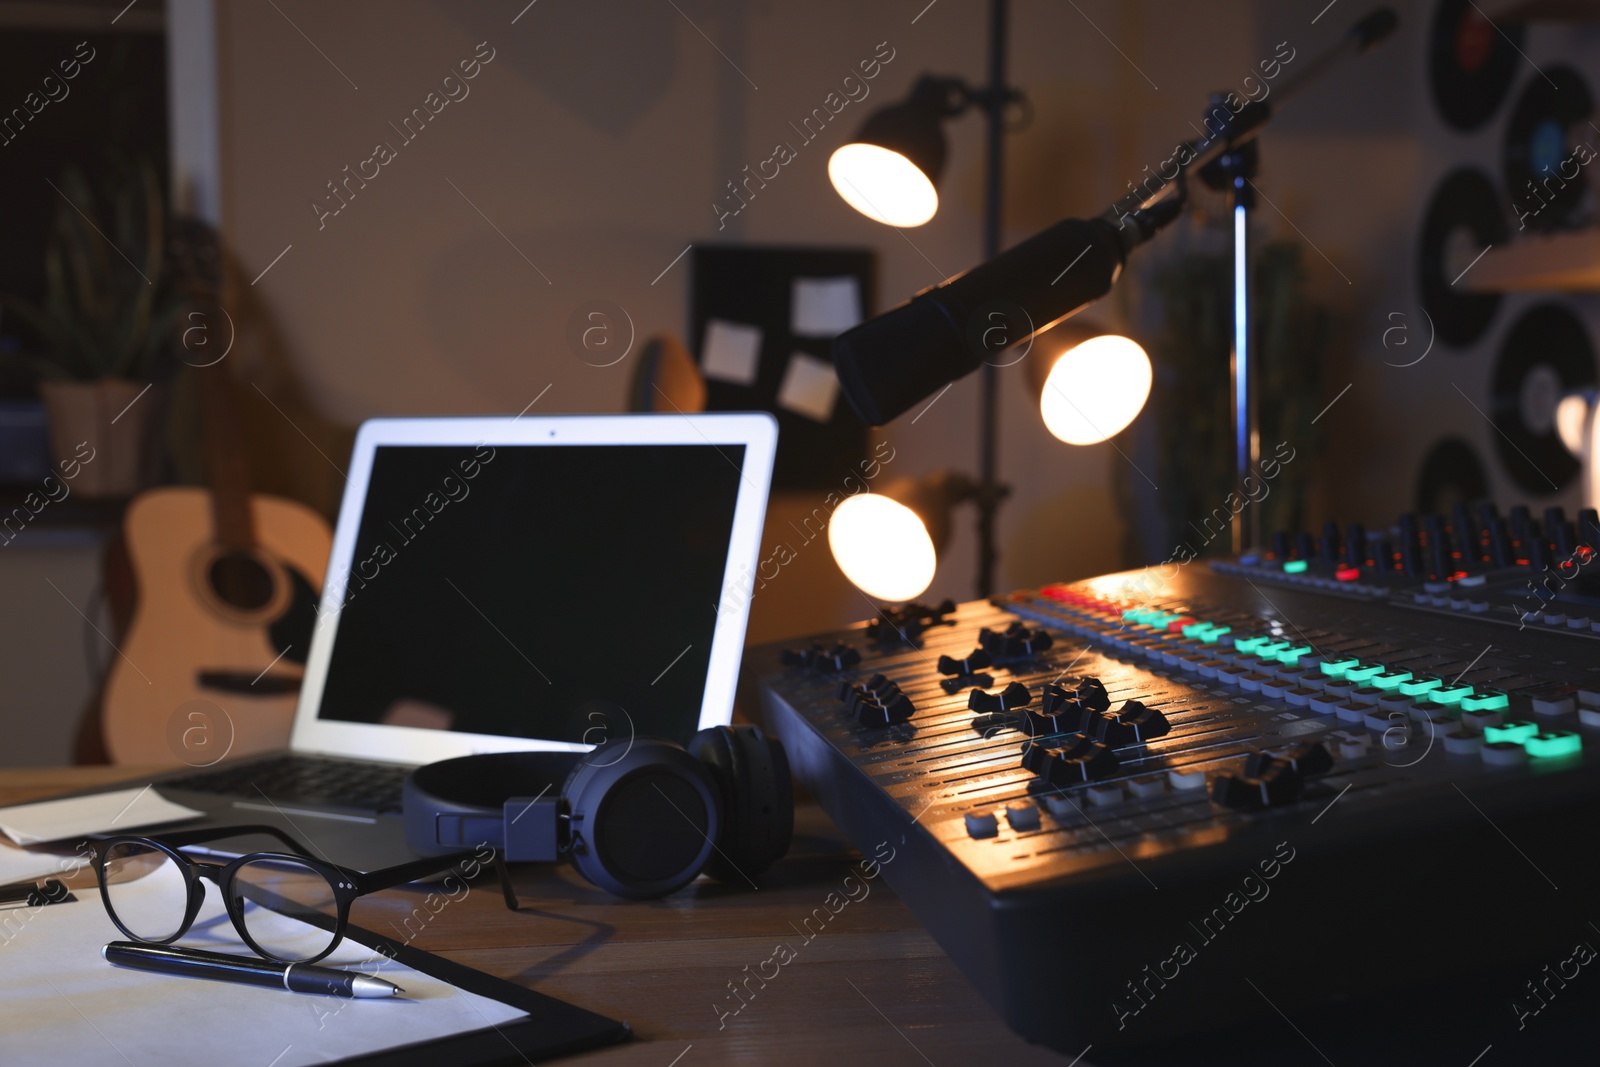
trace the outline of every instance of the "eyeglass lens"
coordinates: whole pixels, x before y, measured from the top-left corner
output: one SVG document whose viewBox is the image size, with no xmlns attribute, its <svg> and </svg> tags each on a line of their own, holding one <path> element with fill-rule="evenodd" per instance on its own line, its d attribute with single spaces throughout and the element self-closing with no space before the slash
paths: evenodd
<svg viewBox="0 0 1600 1067">
<path fill-rule="evenodd" d="M 231 889 L 242 905 L 241 912 L 245 930 L 260 949 L 284 961 L 309 960 L 322 954 L 335 939 L 338 911 L 334 888 L 321 872 L 291 859 L 260 858 L 242 865 L 236 872 Z"/>
<path fill-rule="evenodd" d="M 104 897 L 107 907 L 127 933 L 139 940 L 164 941 L 176 935 L 183 924 L 189 897 L 183 870 L 164 850 L 138 842 L 120 842 L 107 849 L 104 865 Z"/>
</svg>

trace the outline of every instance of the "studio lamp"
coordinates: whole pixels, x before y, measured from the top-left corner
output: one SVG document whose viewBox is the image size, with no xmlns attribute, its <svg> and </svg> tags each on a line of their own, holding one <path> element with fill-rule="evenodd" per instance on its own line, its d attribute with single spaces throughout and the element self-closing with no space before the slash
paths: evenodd
<svg viewBox="0 0 1600 1067">
<path fill-rule="evenodd" d="M 938 208 L 937 185 L 944 169 L 947 150 L 942 124 L 973 106 L 988 106 L 989 91 L 972 88 L 958 78 L 922 75 L 906 100 L 870 114 L 852 141 L 834 151 L 828 163 L 829 178 L 838 194 L 854 209 L 880 223 L 898 227 L 917 227 L 932 219 Z M 1002 93 L 1001 105 L 1017 97 Z"/>
<path fill-rule="evenodd" d="M 845 500 L 836 508 L 828 528 L 829 545 L 835 561 L 848 580 L 870 596 L 893 603 L 909 601 L 924 592 L 934 579 L 938 555 L 949 537 L 951 511 L 960 504 L 978 498 L 980 487 L 965 475 L 943 470 L 918 478 L 897 479 L 878 491 L 860 493 Z"/>
<path fill-rule="evenodd" d="M 1108 440 L 1126 428 L 1145 406 L 1153 381 L 1152 363 L 1143 347 L 1132 339 L 1109 332 L 1081 317 L 1074 317 L 1039 337 L 1032 346 L 1046 358 L 1029 358 L 1027 365 L 1032 394 L 1038 398 L 1042 420 L 1050 433 L 1065 444 L 1092 445 Z"/>
</svg>

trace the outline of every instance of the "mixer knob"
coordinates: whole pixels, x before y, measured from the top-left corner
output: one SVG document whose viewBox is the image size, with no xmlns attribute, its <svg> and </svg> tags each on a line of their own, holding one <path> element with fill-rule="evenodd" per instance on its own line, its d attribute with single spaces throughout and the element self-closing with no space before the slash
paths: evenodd
<svg viewBox="0 0 1600 1067">
<path fill-rule="evenodd" d="M 1120 767 L 1118 759 L 1106 745 L 1081 734 L 1069 735 L 1057 743 L 1029 741 L 1023 745 L 1022 766 L 1053 787 L 1062 788 L 1104 778 L 1116 773 Z"/>
<path fill-rule="evenodd" d="M 1550 564 L 1548 547 L 1542 534 L 1531 533 L 1522 544 L 1524 556 L 1528 561 L 1528 565 L 1536 572 L 1543 572 Z"/>
<path fill-rule="evenodd" d="M 860 664 L 860 653 L 851 645 L 843 641 L 835 643 L 830 649 L 816 643 L 810 649 L 784 650 L 781 655 L 781 662 L 786 666 L 795 666 L 827 673 L 840 673 Z"/>
<path fill-rule="evenodd" d="M 1024 707 L 1031 703 L 1032 697 L 1027 686 L 1019 682 L 1012 682 L 1000 694 L 991 694 L 979 689 L 973 689 L 969 695 L 969 710 L 981 713 L 1007 712 Z"/>
<path fill-rule="evenodd" d="M 1086 732 L 1114 747 L 1146 742 L 1167 735 L 1171 730 L 1171 726 L 1165 716 L 1137 700 L 1128 700 L 1114 713 L 1102 713 Z"/>
<path fill-rule="evenodd" d="M 971 675 L 992 665 L 992 657 L 982 648 L 976 648 L 963 659 L 957 660 L 942 654 L 937 661 L 937 669 L 940 674 L 958 676 Z"/>
<path fill-rule="evenodd" d="M 1600 513 L 1594 508 L 1584 508 L 1579 514 L 1577 525 L 1577 537 L 1580 544 L 1588 546 L 1591 550 L 1600 551 Z"/>
<path fill-rule="evenodd" d="M 1319 547 L 1321 564 L 1330 569 L 1336 567 L 1343 557 L 1341 551 L 1341 541 L 1337 522 L 1327 521 L 1324 525 Z"/>
<path fill-rule="evenodd" d="M 1094 677 L 1087 677 L 1065 688 L 1079 704 L 1095 712 L 1102 712 L 1110 708 L 1110 699 L 1105 687 L 1099 679 Z"/>
<path fill-rule="evenodd" d="M 1315 538 L 1308 532 L 1301 531 L 1295 538 L 1295 555 L 1298 559 L 1308 561 L 1314 557 L 1316 553 Z"/>
<path fill-rule="evenodd" d="M 1286 531 L 1280 531 L 1273 534 L 1272 541 L 1272 553 L 1275 558 L 1280 561 L 1289 559 L 1291 551 L 1290 536 Z"/>
<path fill-rule="evenodd" d="M 939 684 L 946 694 L 954 695 L 964 689 L 975 688 L 987 689 L 995 684 L 995 680 L 992 675 L 986 672 L 979 672 L 971 675 L 961 675 L 941 679 Z"/>
<path fill-rule="evenodd" d="M 1224 806 L 1237 809 L 1255 809 L 1290 803 L 1298 799 L 1304 790 L 1304 779 L 1285 764 L 1271 763 L 1260 776 L 1221 774 L 1210 781 L 1212 801 Z"/>
<path fill-rule="evenodd" d="M 1060 734 L 1085 733 L 1098 717 L 1097 713 L 1085 707 L 1074 699 L 1065 695 L 1059 686 L 1046 684 L 1040 706 L 1027 708 L 1020 720 L 1019 725 L 1024 732 L 1036 737 Z"/>
<path fill-rule="evenodd" d="M 1565 560 L 1571 558 L 1577 546 L 1576 529 L 1573 523 L 1563 519 L 1552 527 L 1546 528 L 1553 542 L 1555 555 L 1558 560 Z"/>
<path fill-rule="evenodd" d="M 1512 538 L 1506 521 L 1496 516 L 1490 519 L 1488 536 L 1489 558 L 1492 565 L 1496 568 L 1506 568 L 1514 565 L 1517 558 Z"/>
<path fill-rule="evenodd" d="M 1366 549 L 1366 533 L 1362 523 L 1352 523 L 1346 527 L 1344 542 L 1343 559 L 1347 566 L 1358 568 L 1365 565 L 1367 556 Z"/>
<path fill-rule="evenodd" d="M 1520 541 L 1526 539 L 1531 527 L 1531 513 L 1529 507 L 1525 505 L 1517 505 L 1512 507 L 1509 513 L 1509 527 L 1515 539 Z"/>
</svg>

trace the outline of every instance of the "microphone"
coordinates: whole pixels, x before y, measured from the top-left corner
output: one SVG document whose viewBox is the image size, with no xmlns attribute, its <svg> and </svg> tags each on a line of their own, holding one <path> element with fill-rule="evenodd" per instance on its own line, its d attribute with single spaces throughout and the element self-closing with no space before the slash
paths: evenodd
<svg viewBox="0 0 1600 1067">
<path fill-rule="evenodd" d="M 835 369 L 848 404 L 867 423 L 877 427 L 905 413 L 920 401 L 997 357 L 1004 348 L 1029 340 L 1109 293 L 1133 248 L 1147 240 L 1182 211 L 1187 175 L 1255 136 L 1273 114 L 1265 99 L 1247 104 L 1210 138 L 1179 144 L 1177 171 L 1156 190 L 1136 189 L 1095 219 L 1065 219 L 992 259 L 914 296 L 911 300 L 839 335 L 832 344 Z M 1334 46 L 1275 94 L 1278 103 L 1341 58 L 1366 51 L 1393 32 L 1399 21 L 1392 9 L 1382 8 L 1363 18 Z"/>
</svg>

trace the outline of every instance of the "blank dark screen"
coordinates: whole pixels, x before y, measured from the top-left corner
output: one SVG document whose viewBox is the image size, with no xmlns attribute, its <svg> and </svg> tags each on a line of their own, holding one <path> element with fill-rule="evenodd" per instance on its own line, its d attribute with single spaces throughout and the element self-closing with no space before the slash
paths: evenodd
<svg viewBox="0 0 1600 1067">
<path fill-rule="evenodd" d="M 697 728 L 739 487 L 743 445 L 386 446 L 377 448 L 319 713 L 320 718 L 597 744 L 620 743 L 631 735 L 686 741 Z"/>
</svg>

